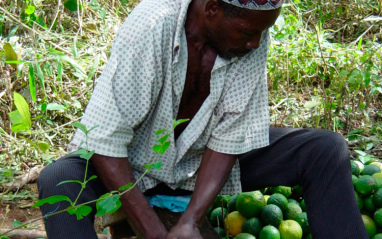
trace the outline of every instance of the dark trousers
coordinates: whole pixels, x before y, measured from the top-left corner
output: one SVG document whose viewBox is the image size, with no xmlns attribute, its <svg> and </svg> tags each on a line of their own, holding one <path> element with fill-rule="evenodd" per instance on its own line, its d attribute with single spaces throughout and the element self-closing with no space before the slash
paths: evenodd
<svg viewBox="0 0 382 239">
<path fill-rule="evenodd" d="M 292 186 L 299 184 L 303 187 L 305 202 L 312 234 L 314 239 L 369 239 L 363 224 L 356 200 L 351 177 L 351 171 L 347 146 L 341 135 L 330 131 L 309 129 L 270 128 L 270 146 L 250 151 L 239 158 L 241 173 L 241 180 L 243 191 L 251 191 L 277 185 Z M 55 195 L 67 195 L 74 201 L 80 189 L 80 185 L 72 183 L 56 186 L 60 181 L 76 179 L 83 181 L 86 162 L 78 157 L 70 156 L 59 160 L 49 165 L 41 172 L 38 182 L 40 199 Z M 45 223 L 47 234 L 50 239 L 61 238 L 96 238 L 94 228 L 95 204 L 90 215 L 81 220 L 77 221 L 76 216 L 63 213 L 47 218 Z M 79 203 L 95 199 L 107 192 L 99 178 L 89 182 L 82 194 Z M 153 189 L 149 190 L 144 194 L 154 194 L 181 195 L 189 193 L 184 190 L 172 190 L 162 184 Z M 63 202 L 52 205 L 46 204 L 40 208 L 45 215 L 55 211 L 65 209 L 69 203 Z M 96 174 L 93 166 L 89 164 L 88 175 Z"/>
</svg>

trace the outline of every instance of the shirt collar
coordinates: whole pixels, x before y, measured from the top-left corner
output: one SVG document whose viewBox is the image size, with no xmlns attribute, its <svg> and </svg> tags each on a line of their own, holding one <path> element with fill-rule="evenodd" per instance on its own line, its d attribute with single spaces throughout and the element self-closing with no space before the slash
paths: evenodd
<svg viewBox="0 0 382 239">
<path fill-rule="evenodd" d="M 182 44 L 182 35 L 184 31 L 184 27 L 187 15 L 189 4 L 190 4 L 192 0 L 182 0 L 181 3 L 180 13 L 178 19 L 177 24 L 174 41 L 173 50 L 173 64 L 177 63 L 178 61 L 180 45 Z"/>
</svg>

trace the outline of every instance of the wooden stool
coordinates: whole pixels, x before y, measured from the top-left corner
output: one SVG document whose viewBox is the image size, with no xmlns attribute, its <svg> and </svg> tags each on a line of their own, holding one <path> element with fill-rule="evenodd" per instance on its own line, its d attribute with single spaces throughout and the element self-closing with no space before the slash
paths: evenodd
<svg viewBox="0 0 382 239">
<path fill-rule="evenodd" d="M 118 210 L 118 211 L 110 215 L 105 215 L 102 219 L 102 223 L 104 227 L 109 227 L 111 235 L 113 239 L 125 239 L 136 236 L 137 239 L 144 239 L 138 230 L 132 224 L 128 222 L 126 216 L 122 210 Z M 154 206 L 153 210 L 154 209 L 160 219 L 163 223 L 167 230 L 170 230 L 177 222 L 182 214 L 183 213 L 175 213 L 170 211 L 166 209 L 162 209 Z M 210 239 L 220 239 L 220 237 L 214 229 L 205 218 L 200 229 L 200 232 L 203 238 Z"/>
</svg>

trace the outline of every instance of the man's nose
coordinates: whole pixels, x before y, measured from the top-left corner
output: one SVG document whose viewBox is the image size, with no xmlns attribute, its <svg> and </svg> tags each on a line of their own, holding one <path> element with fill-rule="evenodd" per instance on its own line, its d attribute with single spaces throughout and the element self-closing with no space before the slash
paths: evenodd
<svg viewBox="0 0 382 239">
<path fill-rule="evenodd" d="M 246 43 L 246 49 L 257 49 L 260 45 L 261 38 L 261 34 L 254 36 L 251 40 Z"/>
</svg>

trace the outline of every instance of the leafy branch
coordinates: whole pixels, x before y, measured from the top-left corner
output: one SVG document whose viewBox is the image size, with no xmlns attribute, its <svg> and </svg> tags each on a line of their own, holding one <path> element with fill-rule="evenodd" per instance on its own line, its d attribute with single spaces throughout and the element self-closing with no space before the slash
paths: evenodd
<svg viewBox="0 0 382 239">
<path fill-rule="evenodd" d="M 93 209 L 87 205 L 96 202 L 96 207 L 97 211 L 96 215 L 100 216 L 113 213 L 120 208 L 121 204 L 120 197 L 134 188 L 143 177 L 152 169 L 161 170 L 162 162 L 158 160 L 159 154 L 164 154 L 169 147 L 171 142 L 168 138 L 178 125 L 189 120 L 190 119 L 181 119 L 177 120 L 173 120 L 171 129 L 161 129 L 155 132 L 156 135 L 161 137 L 156 139 L 158 143 L 153 146 L 153 150 L 156 154 L 155 158 L 148 164 L 143 165 L 146 169 L 144 172 L 134 184 L 129 183 L 120 187 L 116 190 L 107 193 L 101 196 L 97 199 L 93 200 L 77 205 L 78 200 L 80 197 L 88 182 L 98 177 L 93 175 L 87 178 L 89 160 L 96 151 L 89 151 L 88 144 L 88 134 L 99 126 L 94 126 L 88 130 L 84 124 L 76 122 L 71 124 L 85 133 L 85 139 L 86 149 L 81 149 L 71 154 L 79 154 L 79 157 L 87 160 L 86 164 L 85 173 L 83 181 L 77 180 L 66 180 L 59 183 L 56 186 L 68 183 L 77 183 L 81 185 L 81 189 L 74 202 L 67 196 L 63 195 L 56 195 L 43 199 L 37 201 L 33 206 L 36 207 L 41 206 L 47 203 L 54 204 L 59 202 L 66 201 L 70 203 L 69 207 L 65 209 L 45 215 L 41 217 L 24 224 L 20 222 L 16 221 L 14 228 L 7 231 L 3 234 L 0 234 L 0 239 L 8 239 L 7 235 L 8 235 L 13 231 L 26 225 L 34 222 L 60 213 L 67 212 L 71 215 L 76 215 L 78 221 L 79 220 L 88 215 Z"/>
</svg>

